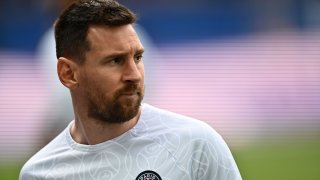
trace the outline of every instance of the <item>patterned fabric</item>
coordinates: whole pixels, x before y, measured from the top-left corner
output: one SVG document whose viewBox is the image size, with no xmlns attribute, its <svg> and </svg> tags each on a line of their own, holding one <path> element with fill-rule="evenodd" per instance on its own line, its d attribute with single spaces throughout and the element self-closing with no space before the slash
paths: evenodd
<svg viewBox="0 0 320 180">
<path fill-rule="evenodd" d="M 159 109 L 147 104 L 142 104 L 142 113 L 138 122 L 134 128 L 114 139 L 95 145 L 85 145 L 76 143 L 71 136 L 69 130 L 73 122 L 58 136 L 29 160 L 22 169 L 20 175 L 20 180 L 115 180 L 156 179 L 169 180 L 173 179 L 194 180 L 228 180 L 241 179 L 240 174 L 230 151 L 226 144 L 219 134 L 206 124 L 200 121 L 174 113 Z"/>
</svg>

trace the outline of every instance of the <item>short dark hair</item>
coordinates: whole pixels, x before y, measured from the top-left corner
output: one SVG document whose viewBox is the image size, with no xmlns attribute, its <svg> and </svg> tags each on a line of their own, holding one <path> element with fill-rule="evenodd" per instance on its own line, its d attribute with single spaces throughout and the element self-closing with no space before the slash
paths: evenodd
<svg viewBox="0 0 320 180">
<path fill-rule="evenodd" d="M 88 28 L 92 25 L 96 25 L 119 26 L 129 24 L 133 24 L 137 18 L 135 14 L 127 8 L 114 0 L 79 0 L 70 5 L 69 7 L 64 10 L 55 23 L 55 30 L 56 52 L 57 58 L 63 57 L 70 58 L 74 59 L 77 63 L 82 64 L 85 60 L 85 53 L 90 50 L 90 43 L 87 39 Z"/>
</svg>

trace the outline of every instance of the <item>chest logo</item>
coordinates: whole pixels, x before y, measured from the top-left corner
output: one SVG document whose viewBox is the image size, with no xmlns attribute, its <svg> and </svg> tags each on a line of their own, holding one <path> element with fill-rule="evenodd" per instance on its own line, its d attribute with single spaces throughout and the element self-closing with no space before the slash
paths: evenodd
<svg viewBox="0 0 320 180">
<path fill-rule="evenodd" d="M 136 180 L 162 180 L 160 176 L 160 175 L 153 171 L 149 170 L 145 171 L 144 171 L 139 174 L 136 178 Z"/>
</svg>

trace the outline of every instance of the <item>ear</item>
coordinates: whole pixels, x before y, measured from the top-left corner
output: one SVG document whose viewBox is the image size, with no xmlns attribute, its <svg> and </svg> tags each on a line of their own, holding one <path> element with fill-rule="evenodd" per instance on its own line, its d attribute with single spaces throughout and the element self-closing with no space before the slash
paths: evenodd
<svg viewBox="0 0 320 180">
<path fill-rule="evenodd" d="M 77 64 L 73 61 L 64 57 L 60 57 L 58 60 L 57 67 L 57 72 L 61 83 L 65 86 L 71 90 L 77 87 L 79 82 L 78 81 L 78 72 L 79 68 Z"/>
</svg>

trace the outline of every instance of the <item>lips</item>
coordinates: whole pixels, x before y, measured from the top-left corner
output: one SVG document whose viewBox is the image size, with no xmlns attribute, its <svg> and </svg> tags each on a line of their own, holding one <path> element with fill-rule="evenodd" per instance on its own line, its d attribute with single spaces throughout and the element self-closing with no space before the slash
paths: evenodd
<svg viewBox="0 0 320 180">
<path fill-rule="evenodd" d="M 133 96 L 135 95 L 140 96 L 141 94 L 141 90 L 138 85 L 139 84 L 129 84 L 127 85 L 123 88 L 119 90 L 117 94 L 120 96 Z"/>
<path fill-rule="evenodd" d="M 132 92 L 122 92 L 121 95 L 130 96 L 134 95 L 138 95 L 139 93 L 136 91 Z"/>
</svg>

